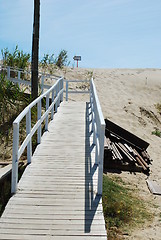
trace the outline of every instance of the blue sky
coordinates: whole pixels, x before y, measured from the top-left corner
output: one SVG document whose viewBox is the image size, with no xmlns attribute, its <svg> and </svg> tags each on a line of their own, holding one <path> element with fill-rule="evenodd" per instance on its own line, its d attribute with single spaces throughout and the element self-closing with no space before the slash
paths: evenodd
<svg viewBox="0 0 161 240">
<path fill-rule="evenodd" d="M 74 64 L 73 55 L 82 55 L 82 60 L 79 65 L 80 67 L 103 68 L 161 68 L 161 0 L 72 0 L 40 0 L 41 4 L 40 25 L 40 48 L 39 54 L 41 59 L 44 53 L 54 54 L 57 55 L 62 48 L 68 51 L 68 55 L 72 65 Z M 33 18 L 33 6 L 34 0 L 0 0 L 0 49 L 8 47 L 11 52 L 15 48 L 16 44 L 26 52 L 31 53 Z"/>
</svg>

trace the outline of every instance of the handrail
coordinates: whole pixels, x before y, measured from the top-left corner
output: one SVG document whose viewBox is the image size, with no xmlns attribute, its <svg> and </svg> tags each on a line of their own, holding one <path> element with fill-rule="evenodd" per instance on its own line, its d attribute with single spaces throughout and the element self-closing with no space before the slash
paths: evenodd
<svg viewBox="0 0 161 240">
<path fill-rule="evenodd" d="M 60 77 L 57 81 L 51 88 L 41 95 L 27 106 L 19 115 L 15 120 L 13 123 L 13 143 L 12 164 L 12 180 L 11 193 L 15 193 L 17 189 L 18 175 L 18 161 L 27 146 L 27 162 L 31 164 L 32 150 L 32 137 L 37 130 L 37 143 L 40 144 L 41 142 L 41 125 L 44 120 L 45 120 L 45 128 L 46 132 L 48 130 L 49 114 L 51 111 L 51 120 L 53 120 L 54 114 L 54 108 L 57 113 L 57 109 L 62 101 L 63 101 L 64 83 L 64 79 Z M 19 125 L 21 121 L 26 115 L 26 137 L 20 147 L 19 146 Z M 31 128 L 31 110 L 36 104 L 37 106 L 37 121 L 35 125 Z M 46 97 L 46 111 L 41 115 L 42 110 L 41 107 L 42 103 L 41 102 L 44 97 Z M 52 98 L 51 103 L 49 106 L 49 100 L 50 94 Z"/>
<path fill-rule="evenodd" d="M 54 108 L 56 113 L 61 101 L 63 101 L 63 92 L 66 92 L 66 101 L 68 101 L 68 93 L 90 93 L 91 114 L 92 118 L 93 143 L 95 146 L 95 164 L 98 165 L 98 175 L 97 194 L 102 195 L 103 168 L 104 143 L 105 123 L 94 82 L 92 78 L 89 82 L 89 80 L 64 80 L 63 78 L 59 78 L 56 82 L 51 88 L 41 95 L 23 110 L 13 123 L 13 147 L 12 170 L 12 181 L 11 192 L 15 193 L 17 188 L 18 174 L 18 162 L 20 158 L 26 147 L 27 147 L 27 162 L 31 164 L 32 150 L 32 137 L 37 130 L 37 143 L 40 144 L 41 142 L 41 124 L 45 119 L 45 130 L 48 130 L 48 116 L 51 111 L 51 121 L 54 115 Z M 83 82 L 90 83 L 90 91 L 70 90 L 69 92 L 69 85 L 68 87 L 69 82 Z M 19 125 L 21 121 L 26 115 L 26 138 L 19 148 Z M 37 104 L 37 121 L 35 125 L 31 128 L 31 109 Z M 41 102 L 44 97 L 46 97 L 46 111 L 41 116 Z M 52 101 L 49 107 L 49 98 L 50 94 L 52 97 Z M 67 84 L 64 91 L 64 81 Z M 18 73 L 18 78 L 20 81 L 20 73 Z M 44 75 L 42 75 L 42 79 L 44 79 Z M 8 73 L 10 73 L 10 68 Z"/>
<path fill-rule="evenodd" d="M 1 69 L 3 69 L 7 70 L 7 68 L 11 68 L 9 69 L 16 72 L 20 71 L 22 73 L 26 73 L 31 74 L 31 70 L 25 70 L 20 68 L 8 66 L 6 66 L 2 64 L 0 64 Z M 39 71 L 39 75 L 41 75 L 52 78 L 60 78 L 60 76 L 56 75 L 43 72 Z"/>
<path fill-rule="evenodd" d="M 90 86 L 90 102 L 91 106 L 92 122 L 93 141 L 93 143 L 95 146 L 95 164 L 98 165 L 98 176 L 97 193 L 98 195 L 102 195 L 102 191 L 103 173 L 103 166 L 104 148 L 104 143 L 105 127 L 105 123 L 99 100 L 97 94 L 95 86 L 93 79 L 91 79 Z"/>
<path fill-rule="evenodd" d="M 1 64 L 0 65 L 1 70 L 6 70 L 7 75 L 7 79 L 10 81 L 15 82 L 13 83 L 23 84 L 27 86 L 31 86 L 31 81 L 26 79 L 26 80 L 21 79 L 21 74 L 26 74 L 30 75 L 29 78 L 30 80 L 31 78 L 31 71 L 27 70 L 25 70 L 18 68 L 14 68 L 9 66 L 5 66 Z M 41 72 L 39 72 L 39 78 L 41 79 L 40 84 L 41 91 L 43 94 L 44 90 L 45 89 L 49 89 L 51 86 L 44 84 L 45 77 L 46 78 L 50 78 L 52 80 L 57 80 L 61 77 L 59 76 L 50 74 Z M 17 75 L 17 77 L 11 77 L 11 71 L 16 73 Z"/>
<path fill-rule="evenodd" d="M 89 83 L 90 85 L 90 80 L 70 80 L 64 79 L 64 81 L 66 84 L 65 90 L 64 91 L 66 94 L 66 101 L 68 101 L 68 94 L 70 93 L 75 94 L 79 93 L 84 94 L 89 94 L 90 92 L 90 90 L 85 90 L 87 91 L 83 90 L 69 90 L 69 84 L 70 82 L 75 83 L 84 83 L 82 82 Z"/>
</svg>

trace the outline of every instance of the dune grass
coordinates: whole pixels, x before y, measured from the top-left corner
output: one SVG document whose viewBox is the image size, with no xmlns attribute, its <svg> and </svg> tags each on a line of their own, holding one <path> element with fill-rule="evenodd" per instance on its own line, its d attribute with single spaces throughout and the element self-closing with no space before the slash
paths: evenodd
<svg viewBox="0 0 161 240">
<path fill-rule="evenodd" d="M 107 176 L 103 176 L 103 197 L 102 195 L 103 202 L 103 208 L 106 225 L 107 230 L 108 240 L 113 239 L 122 239 L 119 235 L 128 234 L 131 229 L 139 226 L 145 223 L 145 221 L 149 221 L 153 218 L 151 213 L 147 211 L 145 203 L 138 197 L 137 198 L 137 193 L 134 197 L 134 192 L 127 188 L 123 182 L 118 183 L 114 181 Z"/>
</svg>

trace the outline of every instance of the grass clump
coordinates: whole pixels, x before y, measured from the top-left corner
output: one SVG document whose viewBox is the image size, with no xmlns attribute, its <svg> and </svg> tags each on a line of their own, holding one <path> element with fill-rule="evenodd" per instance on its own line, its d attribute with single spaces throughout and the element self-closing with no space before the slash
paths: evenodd
<svg viewBox="0 0 161 240">
<path fill-rule="evenodd" d="M 145 222 L 145 220 L 149 220 L 151 219 L 151 215 L 146 209 L 145 205 L 142 200 L 135 196 L 130 192 L 132 191 L 121 184 L 117 183 L 105 175 L 103 178 L 103 194 L 102 198 L 103 202 L 103 208 L 106 225 L 107 231 L 108 239 L 120 239 L 119 236 L 123 234 L 123 232 L 127 233 L 132 227 L 136 227 Z"/>
<path fill-rule="evenodd" d="M 161 131 L 159 129 L 155 129 L 152 133 L 152 135 L 157 135 L 155 136 L 161 137 Z"/>
</svg>

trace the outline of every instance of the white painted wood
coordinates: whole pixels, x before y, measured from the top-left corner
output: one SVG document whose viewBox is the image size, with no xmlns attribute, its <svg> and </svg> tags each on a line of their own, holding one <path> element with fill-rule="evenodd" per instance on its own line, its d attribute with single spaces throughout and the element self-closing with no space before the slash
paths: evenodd
<svg viewBox="0 0 161 240">
<path fill-rule="evenodd" d="M 47 94 L 46 99 L 46 111 L 48 111 L 49 105 L 49 94 Z M 48 129 L 48 116 L 47 114 L 45 121 L 45 131 L 49 130 Z"/>
<path fill-rule="evenodd" d="M 102 195 L 102 188 L 103 170 L 103 165 L 104 147 L 104 143 L 105 127 L 105 123 L 101 108 L 97 94 L 93 79 L 91 79 L 91 82 L 90 87 L 91 87 L 90 91 L 91 97 L 90 97 L 92 109 L 92 121 L 93 139 L 93 143 L 94 143 L 96 147 L 95 156 L 95 161 L 97 165 L 98 163 L 98 186 L 97 191 L 98 195 Z"/>
<path fill-rule="evenodd" d="M 93 137 L 91 133 L 91 116 L 87 110 L 89 105 L 86 107 L 86 103 L 77 103 L 63 102 L 60 107 L 58 113 L 54 115 L 54 120 L 49 123 L 48 130 L 42 137 L 41 143 L 37 148 L 32 158 L 32 162 L 26 169 L 18 185 L 18 191 L 9 201 L 3 214 L 0 220 L 0 239 L 38 239 L 43 239 L 42 236 L 44 236 L 48 239 L 77 239 L 94 240 L 106 239 L 106 233 L 102 205 L 102 199 L 97 194 L 98 168 L 95 164 L 95 148 L 92 144 Z"/>
<path fill-rule="evenodd" d="M 0 168 L 0 182 L 4 177 L 5 179 L 5 175 L 6 177 L 12 170 L 12 164 L 8 164 L 8 165 L 2 168 Z"/>
<path fill-rule="evenodd" d="M 45 130 L 48 130 L 48 117 L 49 113 L 54 106 L 58 101 L 58 107 L 60 104 L 60 97 L 63 93 L 63 89 L 59 89 L 58 87 L 63 85 L 60 83 L 64 80 L 61 77 L 49 90 L 33 101 L 30 105 L 25 108 L 15 120 L 13 124 L 13 159 L 12 164 L 13 162 L 12 179 L 12 193 L 16 193 L 15 192 L 17 188 L 18 170 L 18 161 L 26 147 L 27 145 L 28 163 L 32 162 L 31 161 L 31 151 L 32 153 L 31 145 L 32 137 L 37 130 L 38 130 L 38 143 L 40 143 L 41 139 L 41 132 L 40 127 L 41 129 L 41 124 L 44 120 L 45 118 Z M 27 135 L 25 139 L 19 149 L 19 125 L 20 121 L 26 116 L 26 129 Z M 31 109 L 37 104 L 39 104 L 38 109 L 38 120 L 31 130 Z M 55 88 L 57 92 L 56 94 L 57 96 L 54 101 L 49 108 L 49 96 L 50 94 Z M 41 102 L 44 97 L 46 97 L 46 109 L 45 113 L 41 116 Z"/>
<path fill-rule="evenodd" d="M 17 124 L 13 123 L 13 148 L 12 165 L 12 177 L 11 192 L 14 193 L 15 193 L 17 189 L 18 173 L 18 155 L 19 139 L 19 123 Z"/>
<path fill-rule="evenodd" d="M 26 235 L 28 234 L 22 236 L 17 233 L 13 234 L 15 235 L 9 234 L 1 234 L 0 232 L 0 239 L 9 240 L 7 239 L 14 240 L 64 240 L 64 236 L 57 236 L 53 235 L 55 236 L 48 235 L 50 234 L 43 236 L 45 235 L 38 235 L 40 236 L 32 235 L 28 235 L 30 234 Z M 83 236 L 67 236 L 66 235 L 65 240 L 86 240 L 86 236 L 84 235 L 85 236 L 81 235 Z M 88 236 L 88 239 L 91 240 L 107 240 L 107 237 L 105 236 Z"/>
<path fill-rule="evenodd" d="M 66 101 L 68 101 L 68 81 L 66 81 Z"/>
<path fill-rule="evenodd" d="M 43 76 L 45 75 L 41 76 L 41 93 L 45 92 L 44 91 L 44 80 L 45 76 Z"/>
<path fill-rule="evenodd" d="M 31 81 L 26 80 L 22 80 L 21 78 L 21 74 L 22 72 L 25 76 L 28 75 L 28 78 L 31 79 L 31 71 L 27 71 L 22 69 L 16 68 L 15 68 L 8 66 L 6 67 L 1 64 L 0 63 L 0 68 L 4 70 L 7 70 L 7 79 L 12 82 L 15 83 L 17 83 L 20 87 L 20 84 L 25 85 L 31 87 Z M 52 86 L 44 84 L 44 82 L 45 78 L 50 79 L 53 83 L 53 85 L 55 80 L 56 82 L 59 78 L 60 80 L 60 76 L 48 74 L 40 72 L 39 73 L 39 77 L 41 80 L 40 85 L 41 89 L 41 93 L 43 93 L 44 89 L 48 89 Z M 10 72 L 11 70 L 16 73 L 17 77 L 13 78 L 10 77 Z"/>
<path fill-rule="evenodd" d="M 54 104 L 51 110 L 51 120 L 53 120 L 54 116 Z M 54 95 L 55 89 L 53 89 L 52 92 L 52 104 L 54 101 Z"/>
<path fill-rule="evenodd" d="M 40 100 L 37 105 L 37 119 L 38 121 L 41 120 L 41 106 L 42 104 Z M 40 144 L 41 142 L 41 134 L 42 136 L 41 124 L 38 128 L 37 135 L 37 143 Z"/>
<path fill-rule="evenodd" d="M 29 136 L 31 132 L 31 110 L 30 108 L 26 115 L 26 135 Z M 30 140 L 27 145 L 27 160 L 28 164 L 31 163 L 32 149 L 32 141 Z"/>
</svg>

